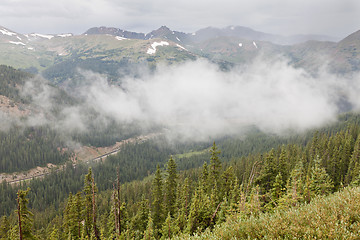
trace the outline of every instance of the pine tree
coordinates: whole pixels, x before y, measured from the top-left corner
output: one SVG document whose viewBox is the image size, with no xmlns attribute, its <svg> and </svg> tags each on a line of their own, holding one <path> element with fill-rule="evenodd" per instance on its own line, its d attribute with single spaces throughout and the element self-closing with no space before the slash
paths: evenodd
<svg viewBox="0 0 360 240">
<path fill-rule="evenodd" d="M 212 227 L 217 220 L 217 213 L 222 203 L 222 199 L 223 200 L 220 196 L 220 194 L 217 186 L 215 182 L 215 186 L 212 189 L 209 200 L 210 200 L 209 210 L 211 214 L 208 226 L 210 226 Z"/>
<path fill-rule="evenodd" d="M 353 152 L 352 153 L 348 169 L 345 179 L 345 183 L 348 184 L 350 184 L 360 173 L 360 135 L 359 135 L 355 143 Z"/>
<path fill-rule="evenodd" d="M 54 225 L 52 231 L 50 234 L 48 239 L 51 240 L 58 240 L 59 238 L 59 231 Z"/>
<path fill-rule="evenodd" d="M 235 176 L 233 167 L 231 166 L 230 166 L 222 173 L 221 178 L 222 179 L 221 181 L 220 196 L 219 196 L 221 200 L 224 196 L 228 197 L 231 193 L 232 187 L 235 180 Z"/>
<path fill-rule="evenodd" d="M 146 231 L 145 229 L 143 240 L 151 240 L 155 239 L 154 228 L 154 224 L 153 220 L 151 216 L 151 212 L 149 212 L 149 214 L 147 224 Z"/>
<path fill-rule="evenodd" d="M 81 236 L 82 222 L 84 219 L 83 215 L 82 214 L 83 204 L 83 200 L 80 192 L 79 192 L 75 195 L 74 202 L 74 209 L 73 211 L 74 215 L 74 219 L 76 223 L 76 228 L 74 225 L 74 232 L 77 232 L 77 235 L 79 239 Z"/>
<path fill-rule="evenodd" d="M 275 161 L 274 153 L 274 149 L 272 149 L 267 155 L 260 173 L 257 179 L 256 180 L 256 184 L 257 184 L 261 187 L 264 192 L 269 192 L 272 187 L 272 186 L 275 181 L 276 176 L 278 173 L 277 165 Z"/>
<path fill-rule="evenodd" d="M 302 161 L 298 161 L 298 162 L 292 171 L 291 170 L 290 176 L 288 180 L 287 187 L 287 191 L 285 196 L 284 197 L 284 204 L 287 206 L 296 206 L 300 201 L 301 203 L 303 199 L 304 177 L 304 170 Z"/>
<path fill-rule="evenodd" d="M 178 226 L 181 232 L 186 226 L 187 220 L 188 218 L 191 201 L 190 194 L 190 185 L 189 180 L 187 177 L 184 181 L 182 188 L 179 195 L 178 196 L 177 205 L 179 210 L 178 211 L 176 221 Z"/>
<path fill-rule="evenodd" d="M 278 169 L 279 173 L 281 173 L 282 178 L 283 182 L 286 182 L 288 178 L 289 174 L 289 169 L 288 165 L 289 165 L 288 161 L 289 161 L 287 157 L 287 152 L 284 145 L 283 147 L 282 145 L 278 163 Z"/>
<path fill-rule="evenodd" d="M 200 180 L 200 185 L 201 183 L 204 187 L 204 191 L 208 194 L 210 194 L 210 190 L 213 185 L 210 180 L 209 174 L 209 170 L 208 165 L 205 161 L 202 168 L 202 172 Z"/>
<path fill-rule="evenodd" d="M 16 211 L 18 216 L 19 238 L 20 240 L 27 239 L 35 239 L 35 238 L 32 232 L 33 216 L 33 215 L 28 209 L 27 205 L 29 201 L 26 197 L 30 190 L 30 188 L 26 189 L 28 190 L 18 190 L 17 197 L 17 201 L 18 207 Z"/>
<path fill-rule="evenodd" d="M 123 235 L 126 231 L 128 226 L 127 224 L 128 216 L 126 209 L 126 204 L 124 201 L 120 207 L 121 208 L 112 208 L 108 218 L 107 226 L 108 230 L 108 235 L 113 236 L 113 238 L 119 237 Z M 117 223 L 118 225 L 115 224 Z"/>
<path fill-rule="evenodd" d="M 92 169 L 90 167 L 88 173 L 85 177 L 84 184 L 84 190 L 83 190 L 85 197 L 84 195 L 85 219 L 85 223 L 84 225 L 85 229 L 85 233 L 88 238 L 91 238 L 92 235 L 94 235 L 96 239 L 100 240 L 100 233 L 99 233 L 96 221 L 97 217 L 96 210 L 95 195 L 97 191 L 92 173 Z"/>
<path fill-rule="evenodd" d="M 163 195 L 163 184 L 162 180 L 161 171 L 158 164 L 157 168 L 153 182 L 152 187 L 152 218 L 154 222 L 155 235 L 157 236 L 159 230 L 161 229 L 164 217 L 163 208 L 164 204 L 163 203 L 164 196 Z"/>
<path fill-rule="evenodd" d="M 134 232 L 138 231 L 142 233 L 146 230 L 147 225 L 149 216 L 149 202 L 145 197 L 143 194 L 141 200 L 138 204 L 138 209 L 135 216 L 133 218 L 131 222 L 130 229 L 130 231 Z"/>
<path fill-rule="evenodd" d="M 82 202 L 81 193 L 79 192 L 74 196 L 70 193 L 66 207 L 64 211 L 64 221 L 63 226 L 64 230 L 67 235 L 71 236 L 72 239 L 80 239 L 81 237 L 82 224 L 81 223 L 84 219 L 82 214 L 83 210 L 83 206 Z"/>
<path fill-rule="evenodd" d="M 310 146 L 309 155 L 309 159 L 314 159 L 318 154 L 319 156 L 319 133 L 320 132 L 316 131 L 313 136 L 312 141 Z"/>
<path fill-rule="evenodd" d="M 204 183 L 208 182 L 209 174 L 208 164 L 205 161 L 202 168 L 201 179 L 201 181 Z"/>
<path fill-rule="evenodd" d="M 85 222 L 84 223 L 84 227 L 85 233 L 88 238 L 90 238 L 92 231 L 92 218 L 93 213 L 92 202 L 92 172 L 91 168 L 89 168 L 88 173 L 85 177 L 84 182 L 84 187 L 83 191 L 84 195 L 84 218 Z"/>
<path fill-rule="evenodd" d="M 277 207 L 279 202 L 279 200 L 283 195 L 285 190 L 284 185 L 284 183 L 281 172 L 279 172 L 275 179 L 275 181 L 273 185 L 273 187 L 270 192 L 271 196 L 271 203 L 270 201 L 271 207 Z"/>
<path fill-rule="evenodd" d="M 167 176 L 165 184 L 165 206 L 166 212 L 170 213 L 171 217 L 174 217 L 175 211 L 176 200 L 177 178 L 177 167 L 175 162 L 171 156 L 168 162 L 167 167 Z"/>
<path fill-rule="evenodd" d="M 15 226 L 10 226 L 10 229 L 8 233 L 9 240 L 18 240 L 22 238 L 19 238 L 19 226 L 17 225 L 13 225 Z"/>
<path fill-rule="evenodd" d="M 73 202 L 73 196 L 71 192 L 70 192 L 66 206 L 64 210 L 64 214 L 63 225 L 64 231 L 67 233 L 71 236 L 71 229 L 70 231 L 72 224 L 73 226 L 71 215 L 71 210 Z"/>
<path fill-rule="evenodd" d="M 261 204 L 259 194 L 259 190 L 260 192 L 259 186 L 257 186 L 253 188 L 252 187 L 250 195 L 247 200 L 245 204 L 245 212 L 243 212 L 247 215 L 251 215 L 256 216 L 260 213 L 261 209 Z"/>
<path fill-rule="evenodd" d="M 187 226 L 187 232 L 191 234 L 192 234 L 197 231 L 202 231 L 206 229 L 210 224 L 212 212 L 212 210 L 210 207 L 211 204 L 208 196 L 204 191 L 203 187 L 200 183 L 200 185 L 197 190 L 196 190 L 192 199 Z"/>
<path fill-rule="evenodd" d="M 113 205 L 111 213 L 111 219 L 109 222 L 111 223 L 110 232 L 115 232 L 115 233 L 119 238 L 126 229 L 126 204 L 121 202 L 120 188 L 120 184 L 119 169 L 117 169 L 117 181 L 115 185 L 114 183 L 114 187 L 112 197 Z"/>
<path fill-rule="evenodd" d="M 211 183 L 213 184 L 216 182 L 218 182 L 219 184 L 220 176 L 222 168 L 221 162 L 219 158 L 219 155 L 221 152 L 217 147 L 214 140 L 213 145 L 210 151 L 211 155 L 210 162 L 210 173 Z"/>
<path fill-rule="evenodd" d="M 223 200 L 220 205 L 219 203 L 218 205 L 214 212 L 212 216 L 212 221 L 217 221 L 214 223 L 219 224 L 220 224 L 226 221 L 226 218 L 230 210 L 231 210 L 229 204 L 227 196 L 226 198 L 225 196 Z"/>
<path fill-rule="evenodd" d="M 170 239 L 171 237 L 179 232 L 179 230 L 178 226 L 174 223 L 174 219 L 171 217 L 170 212 L 169 212 L 166 219 L 164 223 L 161 231 L 162 235 L 162 239 Z"/>
<path fill-rule="evenodd" d="M 7 217 L 5 215 L 1 217 L 0 224 L 0 240 L 4 240 L 8 239 L 8 233 L 10 229 L 10 224 Z"/>
<path fill-rule="evenodd" d="M 314 161 L 314 166 L 311 168 L 310 177 L 309 189 L 311 198 L 316 195 L 326 195 L 330 193 L 333 188 L 333 185 L 331 180 L 329 176 L 326 172 L 324 168 L 320 167 L 320 160 L 318 156 Z"/>
<path fill-rule="evenodd" d="M 235 179 L 231 186 L 231 190 L 229 198 L 230 200 L 230 204 L 231 208 L 235 208 L 239 201 L 240 201 L 241 191 L 241 187 L 239 186 L 239 182 L 237 177 L 235 177 Z"/>
</svg>

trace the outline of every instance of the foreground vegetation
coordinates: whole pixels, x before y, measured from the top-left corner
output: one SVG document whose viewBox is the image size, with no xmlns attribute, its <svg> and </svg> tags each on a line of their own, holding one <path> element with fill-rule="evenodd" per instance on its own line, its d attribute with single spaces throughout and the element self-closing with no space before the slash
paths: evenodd
<svg viewBox="0 0 360 240">
<path fill-rule="evenodd" d="M 289 209 L 279 209 L 270 213 L 261 213 L 257 215 L 254 211 L 249 217 L 242 214 L 235 214 L 227 218 L 226 222 L 216 226 L 213 230 L 207 229 L 204 233 L 194 236 L 184 235 L 173 238 L 176 239 L 275 239 L 358 239 L 360 232 L 360 187 L 348 187 L 339 192 L 327 197 L 316 197 L 310 204 L 293 207 Z"/>
</svg>

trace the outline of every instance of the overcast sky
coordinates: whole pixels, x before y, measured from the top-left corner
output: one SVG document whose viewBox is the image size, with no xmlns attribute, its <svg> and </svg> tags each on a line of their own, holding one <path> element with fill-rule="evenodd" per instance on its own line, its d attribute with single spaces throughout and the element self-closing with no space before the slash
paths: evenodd
<svg viewBox="0 0 360 240">
<path fill-rule="evenodd" d="M 164 25 L 172 29 L 189 33 L 208 26 L 221 27 L 232 25 L 245 26 L 260 31 L 285 35 L 298 34 L 320 34 L 338 37 L 344 37 L 360 29 L 360 0 L 354 0 L 220 0 L 154 0 L 150 1 L 140 0 L 0 0 L 0 25 L 20 33 L 29 33 L 33 32 L 44 33 L 65 33 L 69 32 L 77 34 L 85 32 L 89 27 L 102 26 L 115 27 L 128 30 L 147 33 Z"/>
</svg>

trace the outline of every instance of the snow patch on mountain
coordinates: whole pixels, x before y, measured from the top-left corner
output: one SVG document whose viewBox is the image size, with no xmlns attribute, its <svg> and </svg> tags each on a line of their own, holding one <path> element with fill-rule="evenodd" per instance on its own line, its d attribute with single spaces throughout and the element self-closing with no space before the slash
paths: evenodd
<svg viewBox="0 0 360 240">
<path fill-rule="evenodd" d="M 177 36 L 176 39 L 180 42 L 181 41 Z"/>
<path fill-rule="evenodd" d="M 189 51 L 187 49 L 182 46 L 178 44 L 176 44 L 176 46 L 186 51 Z"/>
<path fill-rule="evenodd" d="M 115 37 L 115 38 L 120 41 L 123 40 L 128 39 L 123 37 L 117 36 Z"/>
<path fill-rule="evenodd" d="M 48 35 L 42 34 L 34 33 L 29 35 L 35 37 L 45 38 L 49 39 L 49 40 L 55 36 L 51 35 Z"/>
<path fill-rule="evenodd" d="M 4 35 L 13 36 L 17 35 L 17 34 L 8 30 L 4 28 L 2 29 L 0 29 L 0 32 Z"/>
<path fill-rule="evenodd" d="M 242 47 L 243 46 L 242 43 L 237 44 L 240 46 L 238 47 Z"/>
<path fill-rule="evenodd" d="M 148 48 L 147 53 L 148 54 L 155 54 L 156 52 L 156 48 L 159 46 L 166 46 L 164 45 L 168 46 L 169 44 L 169 43 L 165 41 L 160 41 L 162 42 L 155 42 L 151 44 L 151 48 Z"/>
<path fill-rule="evenodd" d="M 257 50 L 258 47 L 257 44 L 253 41 L 253 44 Z"/>
<path fill-rule="evenodd" d="M 66 34 L 59 34 L 56 36 L 61 37 L 65 38 L 63 37 L 69 37 L 74 36 L 70 33 Z"/>
<path fill-rule="evenodd" d="M 19 42 L 9 41 L 9 43 L 17 45 L 22 45 L 24 46 L 27 45 L 21 42 Z"/>
</svg>

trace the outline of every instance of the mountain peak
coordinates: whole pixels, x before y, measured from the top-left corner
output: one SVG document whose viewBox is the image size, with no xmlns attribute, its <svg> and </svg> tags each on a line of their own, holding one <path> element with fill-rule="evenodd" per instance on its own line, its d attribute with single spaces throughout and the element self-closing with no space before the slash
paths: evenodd
<svg viewBox="0 0 360 240">
<path fill-rule="evenodd" d="M 357 31 L 351 34 L 339 42 L 338 43 L 339 50 L 344 51 L 349 51 L 356 54 L 357 57 L 360 53 L 360 30 Z"/>
<path fill-rule="evenodd" d="M 341 41 L 349 40 L 350 39 L 356 41 L 360 41 L 360 30 L 357 31 L 351 34 Z"/>
<path fill-rule="evenodd" d="M 162 26 L 156 30 L 151 31 L 150 33 L 146 34 L 145 38 L 147 39 L 156 38 L 163 38 L 170 34 L 172 34 L 172 32 L 169 28 L 165 26 Z"/>
<path fill-rule="evenodd" d="M 10 36 L 17 36 L 17 33 L 14 32 L 4 27 L 0 26 L 0 34 Z"/>
<path fill-rule="evenodd" d="M 167 26 L 163 25 L 165 26 L 161 26 L 157 31 L 161 30 L 162 31 L 170 31 L 170 30 Z"/>
<path fill-rule="evenodd" d="M 94 27 L 89 29 L 84 33 L 85 35 L 102 34 L 109 34 L 117 36 L 123 32 L 124 31 L 118 28 L 110 27 L 100 26 L 102 27 Z"/>
<path fill-rule="evenodd" d="M 118 36 L 126 38 L 137 39 L 144 39 L 145 34 L 141 33 L 132 32 L 120 29 L 121 28 L 109 27 L 102 26 L 100 27 L 94 27 L 87 30 L 83 35 L 92 35 L 107 34 L 115 36 Z"/>
</svg>

